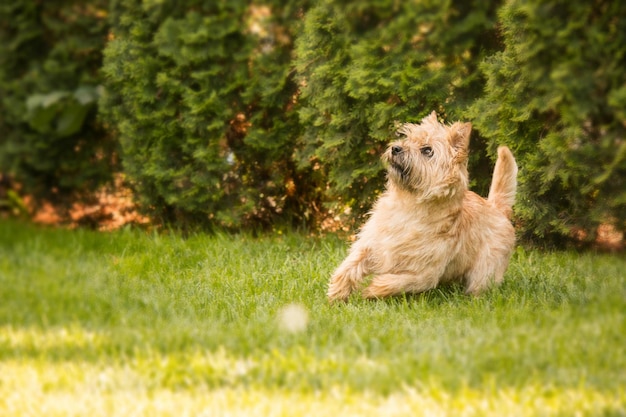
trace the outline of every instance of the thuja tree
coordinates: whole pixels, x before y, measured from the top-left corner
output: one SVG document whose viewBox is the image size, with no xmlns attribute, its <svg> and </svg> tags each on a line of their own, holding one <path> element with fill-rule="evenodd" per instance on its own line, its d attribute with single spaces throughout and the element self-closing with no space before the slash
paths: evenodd
<svg viewBox="0 0 626 417">
<path fill-rule="evenodd" d="M 626 228 L 626 70 L 626 3 L 619 1 L 566 1 L 514 0 L 507 3 L 500 12 L 505 49 L 485 61 L 484 69 L 488 79 L 486 95 L 474 108 L 476 124 L 484 135 L 508 143 L 517 155 L 520 167 L 520 188 L 517 211 L 523 236 L 535 240 L 561 244 L 573 237 L 593 239 L 599 224 L 608 222 L 623 232 Z"/>
<path fill-rule="evenodd" d="M 103 101 L 106 116 L 119 131 L 125 171 L 134 184 L 143 207 L 150 209 L 153 216 L 168 222 L 229 226 L 272 223 L 286 220 L 298 222 L 312 218 L 306 196 L 317 191 L 308 173 L 297 170 L 292 157 L 300 128 L 294 107 L 297 88 L 290 65 L 293 39 L 301 10 L 288 1 L 255 2 L 224 0 L 146 1 L 121 1 L 112 3 L 112 40 L 106 47 L 104 70 L 107 76 L 107 94 Z"/>
<path fill-rule="evenodd" d="M 305 129 L 298 158 L 302 164 L 316 167 L 327 175 L 330 193 L 340 205 L 352 207 L 357 212 L 367 209 L 383 184 L 384 176 L 379 157 L 392 135 L 397 122 L 417 121 L 435 109 L 446 122 L 464 119 L 467 106 L 482 93 L 484 84 L 477 67 L 487 54 L 497 49 L 495 26 L 497 2 L 473 1 L 371 1 L 347 2 L 336 0 L 322 0 L 306 14 L 303 31 L 297 42 L 297 66 L 302 90 L 300 116 Z M 486 167 L 485 159 L 479 160 L 480 151 L 474 154 L 473 169 Z M 480 137 L 473 135 L 474 148 L 480 148 L 482 144 Z"/>
<path fill-rule="evenodd" d="M 261 2 L 255 2 L 248 8 L 246 26 L 242 29 L 251 33 L 254 48 L 250 57 L 248 78 L 242 94 L 249 126 L 241 143 L 232 142 L 231 146 L 238 158 L 237 169 L 245 187 L 245 201 L 255 201 L 252 210 L 253 220 L 265 223 L 278 219 L 297 225 L 315 226 L 325 213 L 320 203 L 324 195 L 324 177 L 310 167 L 300 167 L 294 157 L 302 131 L 297 111 L 299 88 L 296 82 L 293 61 L 294 42 L 302 26 L 302 18 L 308 7 L 308 1 L 296 0 L 266 0 Z"/>
<path fill-rule="evenodd" d="M 102 60 L 101 52 L 106 40 L 107 29 L 106 12 L 107 1 L 84 2 L 71 0 L 55 2 L 35 2 L 27 0 L 17 0 L 0 5 L 0 175 L 14 185 L 19 185 L 21 192 L 34 197 L 36 202 L 51 200 L 57 203 L 70 201 L 90 193 L 96 186 L 109 180 L 115 168 L 115 142 L 96 120 L 96 106 L 101 82 L 99 71 Z"/>
</svg>

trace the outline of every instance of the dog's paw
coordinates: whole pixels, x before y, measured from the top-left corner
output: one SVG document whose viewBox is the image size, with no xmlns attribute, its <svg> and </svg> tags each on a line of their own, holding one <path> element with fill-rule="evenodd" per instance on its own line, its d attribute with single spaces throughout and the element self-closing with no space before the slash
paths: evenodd
<svg viewBox="0 0 626 417">
<path fill-rule="evenodd" d="M 328 290 L 327 295 L 329 302 L 346 301 L 352 292 L 351 288 L 345 286 L 337 285 L 337 283 L 331 283 Z"/>
</svg>

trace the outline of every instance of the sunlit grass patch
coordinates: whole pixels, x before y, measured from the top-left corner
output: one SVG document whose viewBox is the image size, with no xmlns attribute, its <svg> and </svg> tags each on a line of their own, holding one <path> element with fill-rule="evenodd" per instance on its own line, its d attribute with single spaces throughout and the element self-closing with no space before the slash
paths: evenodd
<svg viewBox="0 0 626 417">
<path fill-rule="evenodd" d="M 308 391 L 269 388 L 261 386 L 225 386 L 216 388 L 206 384 L 199 383 L 181 388 L 169 385 L 163 378 L 163 367 L 167 367 L 167 359 L 161 358 L 151 372 L 147 372 L 146 364 L 109 365 L 84 363 L 43 363 L 35 361 L 20 364 L 10 361 L 2 365 L 3 377 L 0 389 L 0 411 L 4 415 L 91 416 L 133 415 L 138 416 L 258 415 L 271 416 L 325 416 L 329 415 L 356 416 L 470 416 L 535 415 L 547 416 L 576 415 L 623 415 L 624 391 L 604 392 L 582 386 L 566 389 L 534 383 L 519 387 L 500 387 L 488 384 L 480 388 L 464 387 L 452 392 L 432 381 L 413 386 L 405 386 L 385 396 L 374 390 L 354 391 L 341 383 L 324 389 Z M 203 359 L 215 369 L 226 369 L 235 364 L 233 372 L 237 372 L 238 362 L 220 355 Z M 203 361 L 195 357 L 194 362 Z"/>
</svg>

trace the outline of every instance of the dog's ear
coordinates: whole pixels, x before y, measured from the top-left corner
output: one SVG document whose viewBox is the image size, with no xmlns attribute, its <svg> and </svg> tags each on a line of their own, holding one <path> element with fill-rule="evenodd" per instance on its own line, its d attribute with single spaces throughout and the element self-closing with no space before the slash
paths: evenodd
<svg viewBox="0 0 626 417">
<path fill-rule="evenodd" d="M 471 134 L 472 124 L 468 122 L 466 123 L 456 122 L 451 125 L 450 130 L 450 142 L 452 147 L 458 152 L 464 153 L 466 154 L 468 150 L 470 137 Z"/>
</svg>

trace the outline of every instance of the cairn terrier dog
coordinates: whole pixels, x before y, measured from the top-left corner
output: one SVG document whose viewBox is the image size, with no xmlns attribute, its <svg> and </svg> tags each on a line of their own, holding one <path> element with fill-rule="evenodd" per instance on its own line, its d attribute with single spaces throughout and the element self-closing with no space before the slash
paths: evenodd
<svg viewBox="0 0 626 417">
<path fill-rule="evenodd" d="M 327 294 L 330 301 L 347 299 L 352 292 L 358 289 L 367 276 L 373 277 L 362 293 L 365 298 L 379 298 L 406 293 L 418 293 L 434 288 L 440 283 L 458 281 L 465 284 L 466 292 L 475 295 L 502 281 L 515 243 L 515 232 L 510 220 L 516 189 L 517 164 L 508 147 L 500 146 L 488 198 L 484 199 L 468 189 L 467 161 L 471 124 L 458 122 L 446 126 L 438 122 L 437 113 L 433 112 L 418 124 L 406 123 L 397 132 L 404 137 L 389 146 L 382 158 L 388 169 L 388 179 L 385 191 L 375 204 L 368 220 L 361 229 L 346 258 L 332 275 Z"/>
</svg>

